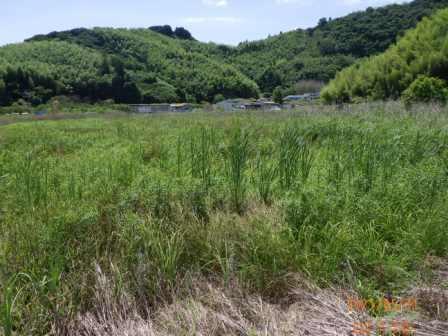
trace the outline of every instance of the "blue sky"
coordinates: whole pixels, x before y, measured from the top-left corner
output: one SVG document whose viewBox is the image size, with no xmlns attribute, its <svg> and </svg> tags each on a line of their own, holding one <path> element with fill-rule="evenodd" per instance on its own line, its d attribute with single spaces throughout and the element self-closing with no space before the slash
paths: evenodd
<svg viewBox="0 0 448 336">
<path fill-rule="evenodd" d="M 400 1 L 386 0 L 161 0 L 127 0 L 123 1 L 111 0 L 2 0 L 0 14 L 0 45 L 17 42 L 36 34 L 81 27 L 105 26 L 110 27 L 148 27 L 152 25 L 167 24 L 186 27 L 199 40 L 230 44 L 236 44 L 241 41 L 260 39 L 273 34 L 298 28 L 306 28 L 314 26 L 320 17 L 339 17 L 354 11 Z"/>
</svg>

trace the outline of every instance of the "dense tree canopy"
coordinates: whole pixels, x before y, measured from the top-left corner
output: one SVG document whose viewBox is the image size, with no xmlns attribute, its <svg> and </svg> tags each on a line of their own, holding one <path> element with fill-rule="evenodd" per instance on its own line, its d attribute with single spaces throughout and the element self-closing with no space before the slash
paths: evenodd
<svg viewBox="0 0 448 336">
<path fill-rule="evenodd" d="M 189 101 L 193 102 L 212 101 L 218 93 L 228 97 L 258 97 L 258 85 L 232 66 L 218 60 L 210 59 L 200 53 L 184 49 L 179 40 L 170 38 L 147 29 L 126 29 L 96 28 L 94 29 L 81 29 L 38 36 L 24 43 L 0 48 L 0 78 L 4 84 L 0 88 L 0 105 L 8 105 L 21 98 L 33 104 L 39 104 L 58 94 L 76 95 L 93 100 L 99 100 L 112 98 L 118 103 L 163 102 Z M 177 29 L 177 34 L 186 34 L 185 31 Z"/>
<path fill-rule="evenodd" d="M 362 57 L 374 55 L 384 51 L 409 29 L 415 27 L 417 23 L 423 18 L 431 15 L 438 10 L 448 6 L 448 1 L 440 0 L 416 0 L 411 2 L 399 5 L 395 4 L 377 8 L 368 8 L 367 10 L 353 13 L 347 16 L 337 19 L 328 21 L 327 24 L 319 24 L 316 28 L 311 30 L 311 34 L 315 37 L 322 54 L 326 55 L 339 54 L 350 54 L 356 57 Z"/>
<path fill-rule="evenodd" d="M 408 29 L 415 27 L 422 18 L 448 5 L 448 0 L 415 0 L 413 2 L 376 8 L 371 8 L 334 20 L 325 18 L 321 19 L 316 27 L 304 30 L 300 29 L 270 37 L 257 41 L 240 43 L 236 48 L 223 45 L 184 42 L 183 47 L 188 50 L 200 53 L 232 64 L 249 77 L 257 82 L 261 92 L 271 94 L 274 88 L 280 85 L 288 92 L 293 92 L 298 81 L 309 80 L 328 81 L 334 78 L 337 72 L 353 64 L 357 59 L 381 53 Z"/>
<path fill-rule="evenodd" d="M 410 31 L 395 45 L 390 48 L 383 54 L 365 59 L 339 73 L 336 77 L 324 90 L 322 96 L 328 102 L 350 102 L 362 99 L 396 99 L 402 96 L 403 92 L 408 89 L 417 78 L 422 75 L 439 79 L 443 81 L 448 80 L 448 9 L 443 9 L 430 18 L 425 18 L 415 29 Z M 434 86 L 438 81 L 424 81 L 415 83 L 415 90 L 423 84 L 423 87 Z"/>
<path fill-rule="evenodd" d="M 101 74 L 99 70 L 103 59 L 100 53 L 65 42 L 44 41 L 5 46 L 0 49 L 0 77 L 4 85 L 0 98 L 1 105 L 8 105 L 21 98 L 34 104 L 39 104 L 58 94 L 71 94 L 76 93 L 83 96 L 102 96 L 101 89 L 104 84 L 111 81 L 111 74 Z"/>
<path fill-rule="evenodd" d="M 184 28 L 182 27 L 177 27 L 174 31 L 171 26 L 167 25 L 163 25 L 165 26 L 153 26 L 149 28 L 149 29 L 153 31 L 164 35 L 173 38 L 177 38 L 187 40 L 194 40 L 194 39 L 190 32 Z"/>
<path fill-rule="evenodd" d="M 300 29 L 270 37 L 264 40 L 252 42 L 243 42 L 236 48 L 226 53 L 231 62 L 252 79 L 256 80 L 262 92 L 270 91 L 278 85 L 278 78 L 284 88 L 291 89 L 299 80 L 317 80 L 328 81 L 334 78 L 336 73 L 342 69 L 354 63 L 358 58 L 374 55 L 383 52 L 410 28 L 414 28 L 423 17 L 430 15 L 439 9 L 448 6 L 448 0 L 416 0 L 409 3 L 389 5 L 384 7 L 370 8 L 365 11 L 360 11 L 338 19 L 321 19 L 315 28 L 304 30 Z M 266 71 L 275 74 L 276 84 L 271 84 L 265 80 Z"/>
</svg>

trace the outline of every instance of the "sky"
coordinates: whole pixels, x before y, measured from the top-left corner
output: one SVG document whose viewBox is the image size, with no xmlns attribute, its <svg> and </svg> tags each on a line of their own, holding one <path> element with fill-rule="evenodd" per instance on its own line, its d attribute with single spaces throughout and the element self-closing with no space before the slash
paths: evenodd
<svg viewBox="0 0 448 336">
<path fill-rule="evenodd" d="M 242 41 L 262 39 L 268 36 L 299 28 L 307 28 L 315 26 L 320 18 L 325 17 L 336 18 L 370 6 L 375 7 L 401 1 L 385 0 L 127 0 L 123 1 L 111 0 L 0 0 L 0 45 L 19 42 L 34 35 L 81 27 L 145 27 L 168 24 L 174 27 L 186 27 L 199 41 L 221 43 L 235 45 Z"/>
</svg>

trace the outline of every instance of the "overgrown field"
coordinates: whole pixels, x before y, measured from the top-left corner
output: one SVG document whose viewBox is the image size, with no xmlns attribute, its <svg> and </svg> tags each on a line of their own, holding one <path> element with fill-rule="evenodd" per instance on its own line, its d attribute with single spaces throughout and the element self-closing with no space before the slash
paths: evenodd
<svg viewBox="0 0 448 336">
<path fill-rule="evenodd" d="M 237 283 L 248 293 L 256 293 L 275 303 L 288 297 L 290 277 L 299 274 L 323 286 L 337 284 L 353 288 L 366 298 L 398 291 L 425 272 L 423 260 L 428 256 L 446 256 L 448 251 L 448 111 L 424 107 L 412 114 L 385 105 L 341 111 L 287 112 L 264 114 L 211 114 L 204 113 L 29 122 L 0 127 L 0 314 L 4 335 L 42 335 L 73 318 L 76 313 L 94 309 L 95 268 L 100 267 L 106 276 L 114 282 L 114 294 L 125 292 L 141 307 L 154 307 L 189 288 L 194 277 L 206 278 L 230 287 Z"/>
</svg>

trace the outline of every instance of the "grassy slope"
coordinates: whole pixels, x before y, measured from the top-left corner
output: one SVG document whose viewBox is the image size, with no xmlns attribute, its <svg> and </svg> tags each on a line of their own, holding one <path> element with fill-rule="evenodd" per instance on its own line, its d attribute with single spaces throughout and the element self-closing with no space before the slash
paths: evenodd
<svg viewBox="0 0 448 336">
<path fill-rule="evenodd" d="M 162 298 L 169 298 L 171 291 L 188 285 L 190 275 L 197 274 L 230 283 L 236 279 L 246 289 L 274 300 L 288 296 L 288 274 L 303 273 L 322 284 L 337 283 L 355 287 L 362 295 L 380 295 L 384 291 L 395 291 L 414 278 L 428 254 L 446 256 L 448 235 L 446 216 L 448 176 L 447 121 L 443 114 L 426 114 L 413 118 L 370 107 L 375 114 L 334 115 L 335 111 L 304 117 L 288 113 L 238 116 L 204 114 L 47 122 L 11 125 L 0 128 L 0 231 L 0 289 L 3 307 L 22 288 L 11 317 L 2 312 L 20 332 L 42 335 L 55 320 L 54 310 L 64 317 L 93 305 L 94 263 L 98 263 L 106 273 L 139 302 L 155 304 Z"/>
</svg>

